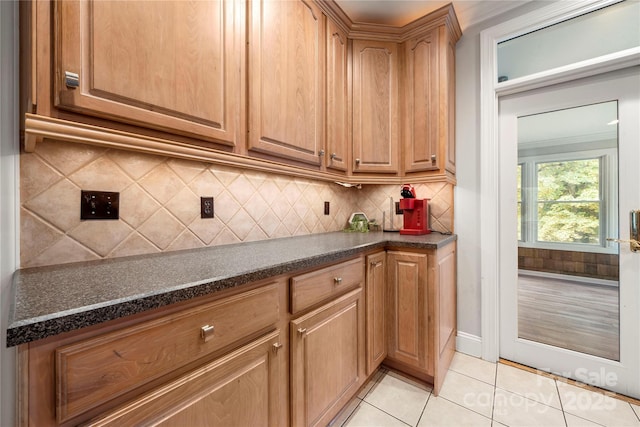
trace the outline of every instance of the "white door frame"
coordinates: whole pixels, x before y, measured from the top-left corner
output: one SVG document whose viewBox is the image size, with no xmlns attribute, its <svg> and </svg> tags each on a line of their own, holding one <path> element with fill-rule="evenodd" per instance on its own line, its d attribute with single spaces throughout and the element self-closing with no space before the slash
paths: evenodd
<svg viewBox="0 0 640 427">
<path fill-rule="evenodd" d="M 575 17 L 618 2 L 620 0 L 587 0 L 579 2 L 567 2 L 559 1 L 537 10 L 483 31 L 480 35 L 481 51 L 481 137 L 480 141 L 481 165 L 481 204 L 480 211 L 481 237 L 480 241 L 482 358 L 494 363 L 499 357 L 499 260 L 500 250 L 499 181 L 499 125 L 498 102 L 499 96 L 521 92 L 558 83 L 595 75 L 640 64 L 640 47 L 634 48 L 500 83 L 497 82 L 497 43 Z"/>
</svg>

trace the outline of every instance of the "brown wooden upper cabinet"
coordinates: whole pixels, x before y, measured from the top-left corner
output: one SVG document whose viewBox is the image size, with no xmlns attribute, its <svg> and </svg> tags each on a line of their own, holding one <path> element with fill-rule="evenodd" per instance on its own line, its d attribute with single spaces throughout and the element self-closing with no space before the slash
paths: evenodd
<svg viewBox="0 0 640 427">
<path fill-rule="evenodd" d="M 249 131 L 248 146 L 249 150 L 316 165 L 322 164 L 320 154 L 323 144 L 325 17 L 315 3 L 303 1 L 256 0 L 250 4 L 249 53 L 248 64 L 249 84 Z"/>
<path fill-rule="evenodd" d="M 21 69 L 29 78 L 21 80 L 21 107 L 25 114 L 25 151 L 31 152 L 43 137 L 106 146 L 319 179 L 376 184 L 455 179 L 455 74 L 455 44 L 461 33 L 451 4 L 400 28 L 350 22 L 334 2 L 315 0 L 181 0 L 154 2 L 100 0 L 57 1 L 21 2 Z"/>
<path fill-rule="evenodd" d="M 409 39 L 403 43 L 405 56 L 404 79 L 404 136 L 403 140 L 404 150 L 405 172 L 434 171 L 455 173 L 455 142 L 454 138 L 455 120 L 455 87 L 454 82 L 455 62 L 455 45 L 446 27 L 441 25 L 423 35 Z"/>
<path fill-rule="evenodd" d="M 398 173 L 399 126 L 398 105 L 398 43 L 363 40 L 354 40 L 352 50 L 353 72 L 353 140 L 353 172 L 383 172 Z"/>
<path fill-rule="evenodd" d="M 326 158 L 326 168 L 344 172 L 349 170 L 349 121 L 347 88 L 348 42 L 346 33 L 335 23 L 327 18 L 326 45 L 327 52 L 326 77 Z"/>
<path fill-rule="evenodd" d="M 53 86 L 55 107 L 112 120 L 181 134 L 234 147 L 242 139 L 243 83 L 240 72 L 244 55 L 245 12 L 240 2 L 195 0 L 154 2 L 92 1 L 76 1 L 54 2 L 54 35 L 55 41 Z"/>
</svg>

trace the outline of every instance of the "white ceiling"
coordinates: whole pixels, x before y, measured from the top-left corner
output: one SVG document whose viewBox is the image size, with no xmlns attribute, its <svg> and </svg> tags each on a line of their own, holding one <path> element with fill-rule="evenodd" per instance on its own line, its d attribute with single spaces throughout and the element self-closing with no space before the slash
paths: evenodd
<svg viewBox="0 0 640 427">
<path fill-rule="evenodd" d="M 335 0 L 351 20 L 355 22 L 360 22 L 401 26 L 405 25 L 447 4 L 452 3 L 463 32 L 468 27 L 522 5 L 531 0 L 457 0 L 449 1 L 427 0 Z"/>
</svg>

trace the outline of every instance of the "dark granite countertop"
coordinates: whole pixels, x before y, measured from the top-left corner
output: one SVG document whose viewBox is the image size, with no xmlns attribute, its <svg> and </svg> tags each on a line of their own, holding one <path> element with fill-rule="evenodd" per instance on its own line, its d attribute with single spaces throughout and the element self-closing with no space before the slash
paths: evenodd
<svg viewBox="0 0 640 427">
<path fill-rule="evenodd" d="M 334 232 L 164 253 L 34 268 L 15 271 L 13 285 L 13 303 L 11 307 L 7 332 L 7 347 L 14 346 L 197 297 L 258 280 L 345 259 L 368 250 L 390 246 L 429 249 L 436 249 L 456 240 L 456 236 L 433 233 L 422 236 L 411 236 L 390 232 L 350 233 Z"/>
</svg>

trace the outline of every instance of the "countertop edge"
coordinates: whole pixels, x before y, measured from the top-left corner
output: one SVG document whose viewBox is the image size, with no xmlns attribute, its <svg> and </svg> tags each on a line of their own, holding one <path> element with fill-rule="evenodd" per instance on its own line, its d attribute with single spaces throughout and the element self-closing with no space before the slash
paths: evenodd
<svg viewBox="0 0 640 427">
<path fill-rule="evenodd" d="M 79 307 L 76 309 L 14 322 L 14 309 L 13 304 L 9 312 L 10 320 L 6 335 L 6 347 L 13 347 L 64 333 L 99 324 L 203 296 L 209 295 L 249 283 L 342 260 L 370 250 L 392 247 L 423 249 L 439 249 L 457 240 L 457 235 L 451 234 L 436 243 L 415 242 L 384 239 L 346 249 L 331 251 L 315 256 L 281 264 L 274 264 L 265 268 L 219 279 L 166 291 L 161 291 L 156 294 L 121 300 L 114 300 L 91 306 Z"/>
</svg>

